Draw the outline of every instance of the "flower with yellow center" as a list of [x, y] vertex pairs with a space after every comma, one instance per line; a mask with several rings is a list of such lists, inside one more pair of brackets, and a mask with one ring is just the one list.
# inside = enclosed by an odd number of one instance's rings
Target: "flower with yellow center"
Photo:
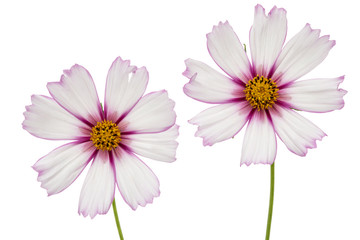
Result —
[[272, 81], [271, 78], [267, 79], [262, 76], [260, 78], [258, 75], [255, 77], [247, 83], [244, 90], [246, 99], [254, 109], [257, 109], [258, 111], [266, 109], [267, 110], [270, 106], [271, 108], [276, 101], [278, 96], [278, 89], [275, 82]]
[[215, 62], [228, 76], [223, 75], [204, 63], [190, 59], [185, 61], [186, 67], [184, 75], [191, 80], [184, 87], [185, 94], [197, 100], [217, 105], [205, 110], [194, 117], [189, 122], [198, 126], [196, 136], [203, 137], [203, 145], [210, 145], [233, 137], [248, 123], [244, 138], [241, 156], [241, 165], [260, 164], [271, 164], [271, 182], [267, 229], [265, 239], [269, 240], [272, 213], [274, 190], [274, 163], [276, 155], [276, 135], [281, 139], [289, 150], [300, 156], [305, 156], [309, 148], [316, 148], [316, 141], [322, 139], [325, 135], [324, 131], [292, 109], [313, 112], [326, 112], [342, 108], [344, 104], [343, 97], [347, 91], [337, 88], [345, 77], [316, 79], [298, 81], [298, 79], [316, 67], [326, 56], [335, 43], [326, 36], [319, 37], [321, 31], [311, 29], [308, 24], [284, 46], [287, 29], [286, 10], [275, 7], [266, 16], [264, 8], [259, 4], [255, 8], [254, 22], [250, 32], [250, 43], [251, 61], [231, 26], [227, 21], [214, 26], [212, 32], [207, 35], [207, 46], [210, 54]]
[[97, 122], [96, 126], [92, 127], [91, 137], [90, 139], [98, 150], [109, 151], [110, 151], [116, 148], [119, 144], [121, 140], [121, 134], [119, 129], [117, 125], [111, 121], [105, 120], [101, 121], [103, 122]]
[[92, 218], [99, 214], [106, 214], [113, 202], [116, 185], [127, 204], [134, 210], [139, 206], [144, 206], [160, 194], [158, 179], [148, 166], [141, 161], [138, 155], [157, 160], [167, 162], [175, 161], [175, 154], [177, 146], [176, 138], [178, 134], [178, 126], [174, 125], [176, 117], [174, 110], [174, 102], [169, 99], [166, 90], [149, 93], [143, 97], [148, 81], [148, 73], [145, 67], [139, 68], [130, 65], [128, 60], [124, 61], [119, 57], [113, 63], [107, 75], [104, 109], [102, 109], [92, 78], [87, 70], [81, 66], [75, 65], [69, 70], [65, 70], [59, 82], [52, 82], [47, 85], [51, 97], [36, 95], [32, 96], [32, 105], [26, 107], [25, 118], [23, 128], [37, 137], [56, 140], [71, 140], [72, 142], [59, 147], [40, 159], [33, 167], [38, 173], [38, 179], [50, 195], [58, 193], [67, 188], [80, 174], [90, 162], [92, 163], [86, 177], [80, 194], [79, 213]]
[[297, 34], [284, 45], [287, 29], [286, 10], [274, 7], [267, 16], [264, 9], [260, 4], [255, 7], [254, 22], [250, 31], [250, 61], [238, 37], [228, 22], [219, 22], [207, 36], [207, 46], [210, 54], [215, 62], [226, 74], [225, 76], [204, 63], [191, 59], [185, 60], [186, 68], [184, 75], [191, 80], [184, 87], [185, 94], [197, 100], [216, 105], [202, 112], [188, 122], [199, 126], [195, 136], [203, 137], [203, 145], [211, 145], [234, 137], [248, 122], [242, 149], [241, 163], [246, 165], [262, 163], [273, 164], [276, 154], [276, 135], [281, 139], [289, 150], [298, 155], [303, 156], [307, 154], [308, 149], [316, 147], [316, 140], [320, 140], [326, 135], [323, 131], [293, 109], [312, 112], [326, 112], [342, 108], [344, 104], [343, 97], [347, 91], [337, 88], [345, 77], [312, 79], [299, 81], [298, 79], [309, 72], [324, 60], [331, 48], [335, 45], [335, 41], [329, 40], [329, 36], [320, 36], [320, 30], [313, 30], [308, 24]]

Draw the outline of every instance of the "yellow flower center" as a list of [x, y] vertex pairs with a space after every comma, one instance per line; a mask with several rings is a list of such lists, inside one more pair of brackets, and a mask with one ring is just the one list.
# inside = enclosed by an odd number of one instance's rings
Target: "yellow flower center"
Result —
[[116, 148], [121, 140], [121, 134], [119, 129], [117, 125], [111, 121], [105, 120], [101, 122], [97, 122], [96, 126], [92, 127], [92, 131], [90, 140], [92, 141], [94, 145], [97, 149], [105, 151], [105, 150], [110, 151]]
[[245, 88], [244, 90], [246, 99], [255, 110], [256, 107], [258, 111], [266, 109], [268, 109], [268, 107], [272, 107], [275, 102], [276, 102], [278, 95], [278, 90], [277, 86], [275, 82], [271, 80], [271, 78], [268, 79], [262, 76], [260, 78], [258, 75], [255, 77], [247, 83]]

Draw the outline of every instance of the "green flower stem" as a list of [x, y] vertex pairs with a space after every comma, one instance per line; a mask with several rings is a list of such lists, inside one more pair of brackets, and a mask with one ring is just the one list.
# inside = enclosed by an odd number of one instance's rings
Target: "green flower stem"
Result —
[[115, 197], [112, 203], [113, 210], [116, 223], [120, 239], [123, 240], [124, 240], [124, 239], [120, 225], [120, 224], [117, 211], [115, 199]]
[[266, 238], [264, 239], [269, 240], [270, 238], [271, 223], [272, 219], [273, 206], [274, 196], [274, 187], [275, 169], [275, 164], [274, 162], [271, 166], [271, 173], [270, 180], [271, 178], [270, 187], [270, 196], [269, 205], [268, 216], [266, 232]]

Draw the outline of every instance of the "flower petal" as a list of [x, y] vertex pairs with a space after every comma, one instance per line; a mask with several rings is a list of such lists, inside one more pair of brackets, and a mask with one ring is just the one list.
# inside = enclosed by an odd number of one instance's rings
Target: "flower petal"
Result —
[[306, 26], [287, 43], [281, 53], [276, 63], [276, 68], [274, 73], [272, 79], [278, 82], [278, 87], [282, 85], [298, 79], [302, 76], [309, 72], [322, 62], [328, 54], [331, 48], [335, 45], [335, 41], [329, 39], [329, 35], [320, 37], [320, 30], [313, 30], [308, 23]]
[[252, 108], [251, 108], [247, 102], [242, 102], [238, 103], [231, 103], [218, 105], [207, 109], [203, 111], [190, 120], [189, 119], [189, 123], [199, 126], [195, 136], [203, 138], [203, 145], [205, 146], [209, 145], [226, 140], [236, 135], [242, 128], [247, 121]]
[[136, 153], [145, 157], [160, 161], [168, 162], [172, 162], [176, 160], [175, 156], [178, 143], [175, 141], [179, 134], [179, 126], [175, 125], [167, 130], [163, 132], [159, 133], [131, 134], [123, 136], [122, 142], [120, 142], [130, 148], [130, 150]]
[[268, 77], [268, 76], [272, 69], [276, 60], [280, 53], [285, 40], [287, 31], [287, 27], [286, 10], [275, 6], [273, 8], [266, 17], [265, 10], [259, 3], [255, 8], [254, 21], [253, 25], [250, 31], [250, 41], [251, 55], [255, 72], [256, 75], [263, 76]]
[[26, 107], [26, 112], [24, 112], [25, 119], [23, 122], [23, 128], [36, 137], [54, 140], [73, 140], [89, 136], [89, 132], [92, 130], [88, 126], [65, 110], [59, 105], [51, 98], [44, 96], [36, 95], [31, 96], [32, 105]]
[[121, 131], [125, 133], [152, 133], [161, 132], [169, 128], [175, 124], [176, 115], [173, 109], [175, 104], [172, 100], [168, 98], [168, 93], [164, 90], [160, 91], [154, 92], [148, 94], [141, 98], [139, 102], [135, 106], [125, 117], [118, 125]]
[[214, 26], [211, 33], [207, 34], [207, 44], [209, 52], [213, 59], [218, 65], [221, 68], [232, 78], [235, 80], [240, 80], [246, 82], [252, 78], [250, 70], [250, 63], [242, 45], [239, 39], [227, 20], [225, 23], [220, 22], [218, 26]]
[[316, 148], [316, 140], [321, 140], [326, 134], [319, 128], [311, 122], [296, 112], [292, 110], [281, 107], [276, 107], [270, 111], [274, 127], [277, 134], [287, 147], [291, 151], [296, 154], [300, 156], [305, 156], [308, 148]]
[[[118, 57], [113, 63], [109, 70], [107, 78], [106, 86], [105, 99], [105, 104], [104, 108], [106, 119], [112, 120], [113, 122], [117, 122], [121, 118], [132, 108], [141, 97], [144, 93], [148, 82], [149, 76], [147, 71], [145, 67], [140, 68], [138, 69], [134, 66], [130, 66], [130, 61], [127, 60], [125, 61]], [[133, 73], [131, 77], [129, 82], [129, 75]]]
[[233, 101], [239, 98], [244, 96], [243, 89], [239, 84], [218, 72], [202, 62], [190, 59], [187, 59], [185, 62], [187, 68], [183, 74], [185, 76], [191, 81], [184, 86], [184, 93], [189, 96], [197, 100], [209, 103], [224, 103]]
[[38, 181], [41, 182], [41, 187], [45, 188], [49, 196], [58, 193], [62, 191], [72, 184], [75, 180], [80, 174], [87, 165], [90, 160], [92, 159], [95, 149], [90, 142], [82, 142], [84, 143], [72, 142], [74, 143], [69, 143], [57, 148], [36, 162], [33, 166], [34, 170], [38, 172]]
[[51, 82], [46, 85], [52, 97], [64, 108], [76, 117], [81, 120], [96, 126], [96, 122], [101, 121], [102, 117], [102, 109], [98, 97], [94, 83], [90, 74], [86, 69], [79, 65], [75, 65], [69, 70], [65, 70], [61, 78], [60, 82]]
[[348, 92], [338, 88], [340, 83], [342, 83], [344, 79], [344, 76], [336, 78], [313, 79], [309, 80], [297, 81], [291, 84], [287, 87], [279, 91], [280, 100], [287, 102], [292, 108], [305, 111], [314, 112], [327, 112], [342, 108], [344, 104], [343, 96]]
[[120, 148], [116, 148], [114, 152], [114, 160], [116, 172], [116, 179], [119, 190], [123, 198], [128, 205], [135, 211], [138, 205], [145, 207], [144, 206], [148, 203], [152, 203], [154, 197], [158, 197], [160, 194], [159, 186], [159, 182], [157, 178], [150, 168], [145, 165], [142, 161], [133, 154], [126, 151]]
[[254, 164], [260, 164], [258, 163], [267, 164], [271, 164], [274, 162], [276, 155], [276, 138], [273, 126], [264, 111], [254, 111], [252, 118], [250, 120], [245, 133], [242, 149], [241, 164], [245, 164], [248, 166], [253, 163]]
[[85, 217], [89, 215], [92, 219], [98, 214], [106, 214], [110, 207], [114, 198], [115, 184], [115, 177], [114, 170], [111, 163], [108, 152], [100, 150], [97, 154], [93, 162], [85, 179], [80, 195], [79, 205], [78, 212]]

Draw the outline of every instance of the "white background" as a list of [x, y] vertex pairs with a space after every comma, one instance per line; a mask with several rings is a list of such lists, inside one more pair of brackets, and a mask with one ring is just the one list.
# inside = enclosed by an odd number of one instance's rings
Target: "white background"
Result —
[[[209, 106], [191, 99], [183, 94], [182, 89], [187, 80], [182, 74], [185, 69], [184, 60], [190, 57], [204, 62], [218, 69], [207, 52], [205, 35], [220, 21], [229, 20], [242, 42], [248, 45], [248, 33], [253, 20], [255, 1], [145, 1], [36, 1], [0, 1], [0, 57], [1, 105], [0, 226], [0, 239], [118, 239], [112, 209], [107, 215], [97, 216], [92, 220], [78, 215], [77, 207], [80, 190], [87, 170], [68, 189], [57, 195], [49, 197], [36, 179], [38, 174], [30, 167], [41, 157], [64, 142], [36, 139], [21, 128], [25, 106], [30, 104], [30, 95], [35, 94], [47, 94], [46, 83], [59, 80], [63, 70], [77, 63], [87, 68], [94, 78], [99, 94], [102, 100], [107, 71], [116, 56], [131, 60], [135, 66], [146, 66], [150, 73], [150, 81], [147, 92], [163, 89], [167, 89], [171, 98], [176, 101], [177, 123], [181, 126], [177, 161], [170, 164], [144, 159], [157, 175], [161, 184], [161, 196], [144, 208], [133, 211], [124, 202], [117, 191], [116, 196], [121, 225], [126, 240], [153, 239], [159, 240], [238, 239], [253, 240], [264, 239], [267, 216], [270, 167], [265, 165], [239, 167], [244, 129], [233, 139], [208, 147], [203, 147], [201, 139], [193, 137], [197, 127], [188, 124], [187, 120]], [[360, 239], [360, 222], [359, 93], [360, 89], [359, 64], [359, 24], [357, 1], [266, 1], [263, 5], [267, 12], [275, 5], [286, 8], [288, 19], [288, 39], [295, 34], [307, 23], [322, 30], [322, 35], [330, 34], [337, 43], [323, 63], [303, 78], [347, 76], [341, 87], [349, 91], [345, 98], [346, 105], [342, 110], [323, 114], [302, 113], [325, 131], [327, 136], [303, 158], [290, 153], [279, 139], [276, 166], [275, 200], [271, 239], [341, 239], [352, 240]]]

